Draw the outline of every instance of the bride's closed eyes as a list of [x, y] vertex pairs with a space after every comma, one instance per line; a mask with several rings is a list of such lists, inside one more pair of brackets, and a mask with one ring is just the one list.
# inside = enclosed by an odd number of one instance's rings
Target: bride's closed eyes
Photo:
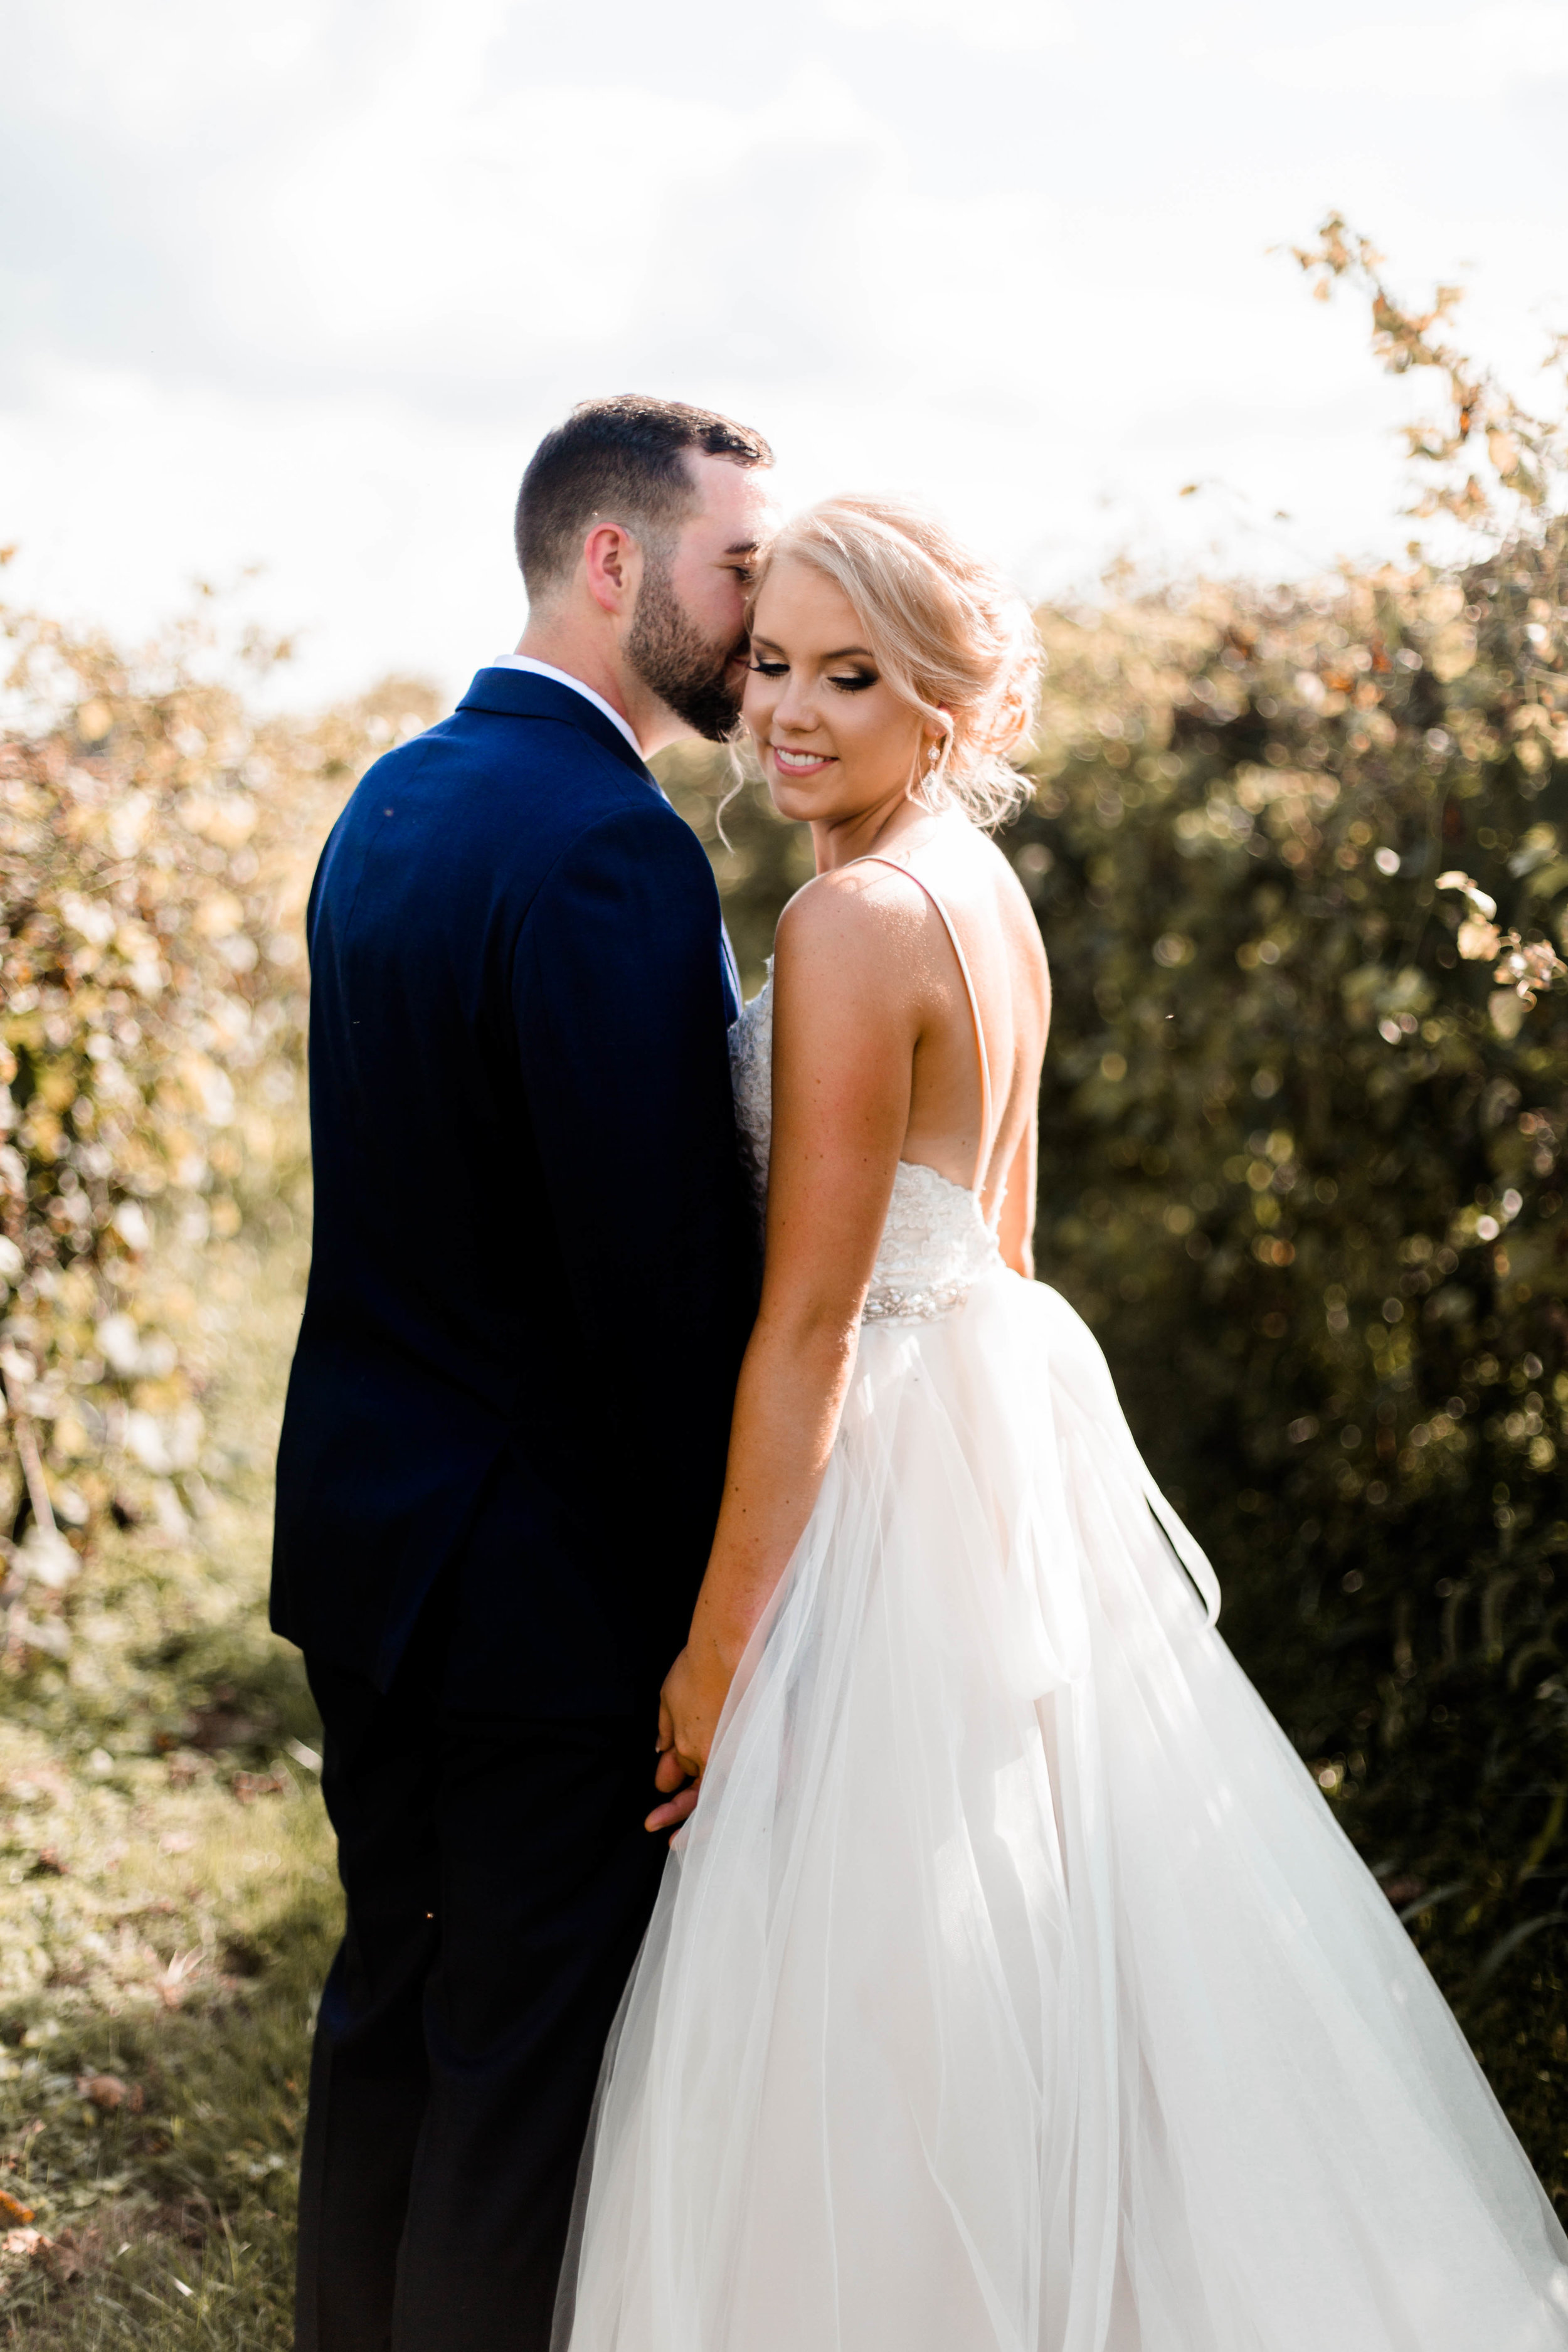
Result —
[[[857, 671], [838, 674], [828, 673], [826, 682], [847, 693], [859, 692], [876, 684], [878, 680], [876, 672]], [[766, 677], [779, 677], [787, 674], [788, 665], [781, 659], [759, 654], [754, 654], [750, 666], [752, 671]]]

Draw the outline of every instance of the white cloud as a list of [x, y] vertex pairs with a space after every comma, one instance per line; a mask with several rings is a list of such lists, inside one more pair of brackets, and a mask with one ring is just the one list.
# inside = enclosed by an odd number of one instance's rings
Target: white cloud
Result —
[[346, 690], [390, 669], [411, 670], [455, 683], [518, 635], [524, 605], [510, 544], [510, 510], [529, 436], [498, 426], [458, 434], [395, 399], [249, 396], [223, 385], [173, 388], [131, 373], [73, 366], [48, 371], [29, 414], [0, 415], [0, 480], [5, 481], [5, 533], [21, 551], [0, 582], [0, 593], [66, 616], [108, 614], [118, 631], [134, 636], [184, 604], [196, 573], [225, 584], [245, 564], [265, 567], [239, 595], [239, 609], [299, 639], [300, 662], [279, 683], [288, 698]]
[[[685, 323], [699, 333], [716, 312], [732, 319], [744, 267], [797, 282], [828, 200], [887, 165], [890, 142], [840, 81], [805, 72], [751, 104], [717, 105], [621, 85], [491, 89], [481, 36], [458, 73], [447, 40], [445, 103], [433, 112], [421, 41], [349, 116], [324, 126], [280, 174], [264, 215], [253, 211], [243, 182], [222, 202], [223, 299], [237, 332], [247, 325], [279, 345], [307, 337], [324, 357], [477, 385], [488, 379], [537, 380], [546, 353], [552, 367]], [[774, 194], [784, 155], [802, 190], [785, 242], [757, 194]], [[731, 283], [714, 287], [715, 258], [733, 254]]]
[[1077, 37], [1076, 17], [1064, 0], [825, 0], [823, 14], [830, 20], [857, 29], [909, 31], [986, 49], [1040, 50], [1071, 46]]
[[1447, 102], [1461, 108], [1479, 99], [1491, 99], [1544, 78], [1568, 73], [1568, 7], [1552, 0], [1500, 0], [1501, 4], [1429, 22], [1351, 22], [1308, 43], [1259, 52], [1256, 66], [1268, 79], [1301, 90], [1347, 95], [1374, 94], [1402, 101]]
[[253, 116], [258, 101], [298, 81], [323, 44], [330, 19], [320, 0], [270, 0], [267, 8], [214, 10], [207, 0], [140, 0], [133, 9], [116, 0], [75, 0], [68, 13], [48, 6], [17, 10], [8, 71], [34, 110], [58, 120], [74, 120], [149, 149], [188, 132], [205, 120]]

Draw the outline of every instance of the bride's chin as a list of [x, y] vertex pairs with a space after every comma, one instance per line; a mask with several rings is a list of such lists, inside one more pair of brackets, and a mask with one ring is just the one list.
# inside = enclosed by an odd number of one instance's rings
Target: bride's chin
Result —
[[776, 772], [769, 780], [770, 796], [777, 812], [790, 821], [807, 823], [820, 820], [826, 813], [821, 804], [821, 797], [802, 787], [785, 783]]

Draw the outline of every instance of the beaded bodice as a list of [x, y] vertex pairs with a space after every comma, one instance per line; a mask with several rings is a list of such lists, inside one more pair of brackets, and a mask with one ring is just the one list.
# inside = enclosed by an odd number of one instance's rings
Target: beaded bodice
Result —
[[[900, 1160], [862, 1318], [866, 1322], [930, 1319], [960, 1307], [976, 1280], [1001, 1262], [994, 1234], [986, 1223], [978, 1196], [923, 1164]], [[771, 1146], [773, 1006], [771, 971], [767, 983], [745, 1007], [729, 1033], [738, 1129], [761, 1211], [765, 1200]]]

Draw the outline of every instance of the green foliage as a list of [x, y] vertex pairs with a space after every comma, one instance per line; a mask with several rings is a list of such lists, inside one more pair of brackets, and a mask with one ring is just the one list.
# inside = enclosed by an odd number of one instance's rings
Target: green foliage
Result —
[[[1368, 1851], [1406, 1900], [1442, 1885], [1443, 1975], [1458, 1994], [1510, 1935], [1561, 1907], [1568, 1713], [1559, 1637], [1568, 1611], [1568, 1538], [1560, 1457], [1568, 1414], [1568, 1235], [1560, 1155], [1568, 1113], [1568, 1004], [1559, 993], [1528, 1008], [1457, 951], [1465, 903], [1435, 888], [1439, 871], [1463, 865], [1529, 929], [1563, 888], [1568, 766], [1520, 761], [1520, 710], [1553, 709], [1562, 643], [1556, 525], [1537, 548], [1514, 547], [1449, 584], [1415, 567], [1316, 597], [1214, 595], [1043, 620], [1052, 666], [1037, 800], [1009, 844], [1039, 908], [1058, 991], [1042, 1107], [1039, 1263], [1100, 1332], [1149, 1457], [1216, 1558], [1233, 1643]], [[1568, 1950], [1558, 1925], [1514, 1945], [1503, 1964], [1527, 1981]], [[1538, 2161], [1564, 2177], [1544, 2100], [1524, 2099]], [[1473, 631], [1460, 670], [1447, 630]], [[1553, 618], [1540, 644], [1528, 634], [1542, 604]]]
[[62, 1603], [91, 1530], [108, 1513], [182, 1517], [205, 1460], [201, 1392], [213, 1356], [201, 1293], [201, 1246], [236, 1233], [244, 1209], [297, 1181], [305, 1161], [302, 1069], [306, 1004], [300, 919], [314, 853], [349, 783], [378, 745], [426, 722], [430, 692], [396, 682], [311, 726], [254, 717], [229, 679], [236, 667], [264, 668], [277, 648], [241, 647], [214, 667], [209, 633], [190, 625], [133, 658], [25, 614], [4, 613], [0, 624], [14, 646], [8, 689], [21, 722], [0, 740], [0, 1538], [9, 1570], [0, 1594], [11, 1652], [62, 1654], [69, 1635]]

